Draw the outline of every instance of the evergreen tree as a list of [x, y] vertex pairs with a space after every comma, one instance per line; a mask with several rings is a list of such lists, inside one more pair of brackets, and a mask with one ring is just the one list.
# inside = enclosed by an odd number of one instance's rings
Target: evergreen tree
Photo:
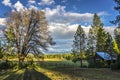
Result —
[[[115, 10], [119, 12], [119, 14], [117, 15], [115, 20], [114, 20], [110, 22], [116, 25], [117, 25], [119, 26], [115, 29], [114, 33], [115, 37], [114, 44], [114, 49], [118, 55], [117, 56], [117, 61], [119, 62], [118, 65], [120, 62], [120, 52], [119, 54], [120, 50], [120, 0], [114, 0], [117, 5], [114, 7]], [[116, 46], [115, 47], [115, 45], [116, 45]]]
[[84, 31], [82, 27], [79, 25], [76, 32], [74, 36], [73, 47], [72, 51], [74, 55], [74, 56], [76, 59], [79, 58], [81, 59], [81, 68], [82, 66], [82, 56], [85, 50], [86, 45], [85, 40], [86, 42], [86, 36]]
[[120, 48], [120, 27], [117, 27], [114, 31], [115, 39], [118, 45], [119, 50]]
[[103, 27], [103, 23], [101, 21], [99, 16], [95, 13], [93, 19], [93, 21], [92, 28], [90, 28], [88, 36], [88, 48], [90, 53], [93, 53], [97, 51], [101, 51], [108, 52], [111, 48], [112, 50], [112, 38], [110, 34], [105, 31]]
[[3, 57], [3, 53], [5, 50], [3, 43], [3, 42], [0, 38], [0, 59]]
[[98, 30], [97, 34], [96, 38], [97, 36], [96, 40], [97, 38], [96, 49], [98, 52], [104, 51], [105, 53], [106, 49], [105, 48], [107, 39], [108, 37], [106, 32], [101, 26]]
[[91, 54], [94, 55], [95, 51], [96, 51], [95, 44], [95, 37], [94, 33], [93, 28], [90, 28], [89, 31], [88, 36], [88, 40], [87, 47], [88, 45], [87, 49], [88, 47], [87, 51]]
[[[89, 30], [89, 34], [88, 33], [89, 41], [88, 42], [89, 43], [89, 46], [94, 46], [92, 48], [95, 48], [93, 49], [95, 53], [96, 51], [98, 51], [98, 48], [97, 48], [99, 44], [101, 44], [101, 43], [98, 43], [99, 41], [96, 41], [100, 39], [98, 36], [99, 35], [99, 29], [103, 28], [103, 23], [101, 22], [100, 17], [95, 13], [93, 17], [93, 24], [92, 24], [92, 27], [91, 30]], [[90, 44], [92, 42], [92, 44]], [[92, 53], [93, 53], [93, 50]], [[91, 31], [93, 31], [91, 32]], [[100, 35], [101, 35], [101, 34]], [[101, 37], [102, 38], [102, 37]]]
[[105, 47], [105, 52], [106, 52], [112, 55], [113, 53], [114, 55], [113, 44], [113, 39], [111, 35], [107, 32], [106, 36], [107, 36]]
[[[118, 46], [114, 47], [114, 50], [116, 51], [118, 55], [117, 59], [118, 57], [118, 61], [120, 61], [120, 27], [117, 27], [114, 31], [115, 38], [116, 44]], [[116, 49], [116, 47], [117, 47], [117, 48]]]
[[103, 23], [101, 21], [99, 16], [95, 13], [93, 19], [93, 23], [92, 27], [94, 28], [95, 27], [103, 26]]

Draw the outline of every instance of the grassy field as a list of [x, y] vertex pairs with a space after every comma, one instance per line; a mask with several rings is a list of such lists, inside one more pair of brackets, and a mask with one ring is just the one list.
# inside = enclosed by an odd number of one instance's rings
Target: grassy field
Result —
[[1, 70], [0, 73], [0, 80], [120, 80], [120, 71], [113, 71], [108, 68], [79, 68], [79, 63], [74, 63], [70, 61], [62, 60], [63, 61], [57, 60], [59, 61], [51, 60], [45, 60], [45, 61], [41, 63], [37, 63], [34, 68], [28, 67], [26, 69], [16, 70], [18, 69], [8, 70]]

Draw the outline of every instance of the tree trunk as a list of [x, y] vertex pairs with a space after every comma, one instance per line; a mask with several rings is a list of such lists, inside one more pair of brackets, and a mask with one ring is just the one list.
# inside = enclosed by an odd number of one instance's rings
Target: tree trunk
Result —
[[120, 54], [118, 54], [117, 57], [117, 62], [120, 62]]
[[21, 69], [25, 66], [23, 66], [25, 57], [23, 54], [19, 54], [18, 57], [19, 61], [18, 64], [18, 68]]
[[83, 64], [82, 63], [82, 59], [80, 60], [81, 64], [81, 69]]
[[118, 53], [116, 62], [117, 66], [117, 69], [120, 69], [120, 54], [119, 55]]

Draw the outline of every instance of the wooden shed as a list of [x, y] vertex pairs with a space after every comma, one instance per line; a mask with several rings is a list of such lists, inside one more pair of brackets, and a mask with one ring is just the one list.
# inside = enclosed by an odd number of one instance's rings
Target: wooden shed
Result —
[[102, 60], [107, 62], [109, 66], [110, 65], [112, 61], [114, 63], [116, 61], [116, 57], [105, 52], [96, 52], [95, 56], [95, 60]]

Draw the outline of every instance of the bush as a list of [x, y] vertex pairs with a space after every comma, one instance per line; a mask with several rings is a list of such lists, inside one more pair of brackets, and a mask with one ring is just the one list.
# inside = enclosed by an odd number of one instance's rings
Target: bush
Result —
[[112, 70], [116, 70], [120, 69], [120, 62], [116, 62], [116, 63], [111, 64], [111, 68]]
[[95, 68], [96, 66], [96, 65], [93, 59], [89, 59], [87, 60], [88, 62], [88, 67], [91, 68]]
[[3, 54], [0, 53], [0, 59], [2, 59], [3, 58]]
[[106, 61], [102, 60], [95, 60], [95, 62], [93, 58], [91, 58], [87, 60], [88, 62], [88, 67], [91, 68], [108, 68], [109, 66]]
[[29, 60], [31, 61], [23, 62], [21, 63], [19, 67], [19, 69], [21, 69], [29, 67], [35, 67], [34, 62], [33, 60]]
[[0, 69], [10, 69], [17, 65], [17, 64], [14, 63], [7, 60], [3, 61], [0, 63]]

